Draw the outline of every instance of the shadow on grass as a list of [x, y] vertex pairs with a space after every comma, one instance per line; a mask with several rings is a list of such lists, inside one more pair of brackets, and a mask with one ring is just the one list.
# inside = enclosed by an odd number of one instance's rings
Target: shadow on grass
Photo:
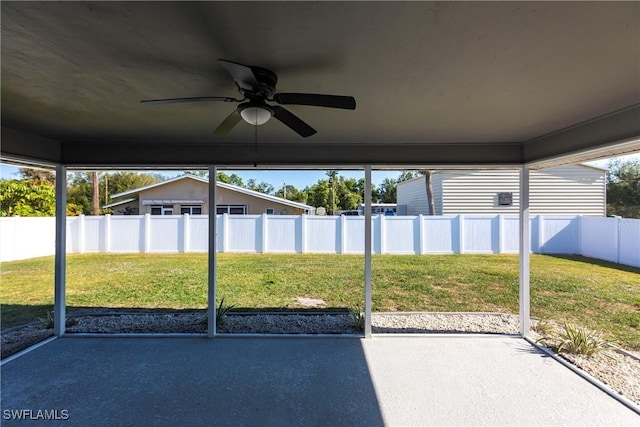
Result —
[[579, 255], [550, 254], [543, 254], [543, 255], [555, 258], [567, 260], [586, 264], [591, 265], [596, 265], [602, 267], [610, 268], [626, 272], [640, 274], [640, 268], [635, 267], [626, 265], [593, 258], [591, 258]]

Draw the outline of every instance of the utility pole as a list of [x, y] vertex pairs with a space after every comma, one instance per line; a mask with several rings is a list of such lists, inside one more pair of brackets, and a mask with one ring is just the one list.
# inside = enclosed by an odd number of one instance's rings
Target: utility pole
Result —
[[286, 183], [283, 183], [283, 193], [284, 199], [287, 199], [287, 192]]
[[92, 215], [96, 216], [100, 215], [99, 200], [99, 173], [95, 170], [92, 174], [93, 193], [92, 198]]
[[108, 200], [108, 192], [109, 194], [108, 187], [108, 173], [106, 172], [104, 173], [105, 181], [105, 205], [109, 203]]
[[338, 171], [332, 170], [326, 172], [326, 174], [329, 178], [331, 197], [331, 215], [335, 215], [336, 205], [336, 190], [335, 186], [336, 182], [337, 172]]

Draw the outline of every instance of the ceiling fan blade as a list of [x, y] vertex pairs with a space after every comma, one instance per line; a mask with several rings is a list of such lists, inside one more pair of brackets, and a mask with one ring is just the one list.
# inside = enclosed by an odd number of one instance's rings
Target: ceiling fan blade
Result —
[[165, 99], [147, 100], [139, 101], [143, 104], [160, 104], [173, 103], [196, 102], [208, 102], [212, 101], [231, 102], [241, 102], [235, 98], [225, 97], [189, 97], [187, 98], [175, 98]]
[[274, 100], [279, 103], [285, 105], [305, 105], [356, 110], [356, 102], [354, 98], [350, 96], [327, 95], [315, 94], [293, 93], [279, 93], [274, 95]]
[[241, 119], [241, 116], [237, 109], [236, 109], [214, 130], [214, 135], [225, 135], [229, 133]]
[[249, 66], [221, 59], [218, 60], [231, 76], [238, 86], [242, 89], [254, 92], [258, 92], [260, 88], [259, 83], [251, 67]]
[[289, 127], [303, 137], [307, 137], [312, 135], [318, 132], [306, 123], [296, 116], [287, 110], [282, 107], [278, 106], [270, 106], [274, 113], [274, 117]]

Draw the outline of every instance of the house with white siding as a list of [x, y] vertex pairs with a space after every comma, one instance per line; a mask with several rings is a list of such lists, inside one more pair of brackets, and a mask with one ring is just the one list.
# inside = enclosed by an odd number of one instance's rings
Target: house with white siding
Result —
[[[197, 215], [209, 213], [208, 186], [208, 180], [192, 175], [184, 175], [176, 178], [142, 187], [111, 195], [113, 202], [102, 207], [111, 209], [115, 215], [141, 215], [145, 214], [158, 215], [177, 215], [186, 214]], [[217, 181], [216, 202], [216, 208], [217, 214], [262, 214], [289, 215], [314, 214], [315, 207], [237, 186]]]
[[[441, 170], [432, 172], [432, 186], [434, 195], [435, 215], [480, 214], [517, 214], [519, 207], [519, 170], [499, 169], [497, 170]], [[581, 215], [606, 216], [606, 169], [582, 164], [575, 164], [541, 170], [531, 170], [530, 175], [530, 210], [531, 214], [552, 215]], [[397, 196], [398, 214], [403, 215], [429, 214], [424, 176], [397, 184]]]

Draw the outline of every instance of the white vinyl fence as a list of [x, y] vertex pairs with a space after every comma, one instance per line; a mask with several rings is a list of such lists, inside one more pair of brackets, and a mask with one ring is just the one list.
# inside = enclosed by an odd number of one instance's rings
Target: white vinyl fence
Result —
[[[372, 249], [375, 254], [448, 254], [461, 253], [476, 254], [517, 253], [519, 244], [519, 218], [513, 215], [481, 215], [421, 216], [374, 216]], [[346, 216], [227, 215], [217, 216], [217, 243], [219, 252], [274, 253], [321, 253], [360, 254], [364, 252], [364, 217]], [[208, 219], [207, 215], [157, 216], [105, 216], [73, 216], [67, 219], [67, 253], [170, 252], [206, 252], [208, 248]], [[619, 263], [640, 267], [640, 220], [575, 216], [532, 216], [531, 221], [531, 249], [533, 253], [556, 254], [577, 254]], [[12, 218], [0, 218], [0, 262], [54, 254], [55, 218]]]

